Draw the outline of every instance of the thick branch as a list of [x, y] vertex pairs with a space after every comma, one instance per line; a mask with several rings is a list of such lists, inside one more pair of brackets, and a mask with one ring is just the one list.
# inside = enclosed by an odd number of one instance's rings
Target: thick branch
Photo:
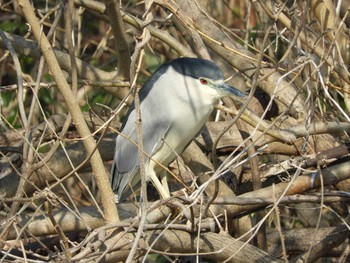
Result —
[[30, 24], [32, 31], [36, 39], [39, 43], [39, 45], [54, 79], [58, 87], [66, 102], [66, 104], [76, 126], [78, 131], [83, 139], [83, 142], [88, 155], [91, 155], [91, 164], [96, 181], [101, 193], [101, 198], [104, 211], [107, 222], [112, 222], [119, 221], [118, 215], [114, 201], [114, 195], [110, 187], [108, 174], [103, 164], [102, 159], [98, 150], [96, 151], [97, 147], [96, 143], [92, 136], [74, 95], [71, 90], [65, 78], [53, 51], [52, 47], [46, 37], [43, 33], [40, 25], [35, 15], [31, 3], [27, 0], [19, 0], [18, 3], [24, 14], [28, 23]]
[[120, 0], [106, 0], [104, 1], [106, 8], [106, 12], [109, 18], [110, 23], [114, 35], [115, 45], [118, 55], [118, 68], [117, 75], [119, 79], [124, 80], [130, 80], [130, 66], [131, 62], [129, 46], [126, 39], [126, 33], [121, 13]]

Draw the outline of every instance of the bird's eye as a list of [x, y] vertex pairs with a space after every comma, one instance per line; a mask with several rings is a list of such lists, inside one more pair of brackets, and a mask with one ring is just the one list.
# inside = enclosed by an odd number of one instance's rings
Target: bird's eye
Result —
[[202, 78], [200, 78], [200, 83], [204, 85], [208, 84], [208, 81], [206, 79]]

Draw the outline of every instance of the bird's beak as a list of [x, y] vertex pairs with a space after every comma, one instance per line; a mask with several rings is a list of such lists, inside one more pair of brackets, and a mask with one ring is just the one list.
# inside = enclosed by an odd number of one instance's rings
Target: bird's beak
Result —
[[233, 87], [225, 83], [220, 83], [218, 86], [219, 90], [228, 95], [232, 95], [236, 97], [243, 98], [245, 98], [247, 95], [236, 88]]

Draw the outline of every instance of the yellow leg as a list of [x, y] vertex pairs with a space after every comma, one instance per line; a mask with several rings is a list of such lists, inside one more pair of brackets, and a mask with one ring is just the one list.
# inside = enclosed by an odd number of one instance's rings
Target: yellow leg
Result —
[[170, 192], [168, 184], [168, 176], [166, 172], [167, 171], [162, 171], [161, 176], [161, 182], [164, 190], [165, 188], [166, 190], [169, 194], [169, 198], [170, 196]]
[[166, 179], [166, 176], [162, 177], [162, 184], [159, 180], [155, 172], [154, 167], [155, 164], [152, 162], [151, 161], [147, 168], [147, 172], [146, 170], [147, 175], [154, 185], [159, 193], [162, 199], [164, 199], [170, 197], [170, 193]]

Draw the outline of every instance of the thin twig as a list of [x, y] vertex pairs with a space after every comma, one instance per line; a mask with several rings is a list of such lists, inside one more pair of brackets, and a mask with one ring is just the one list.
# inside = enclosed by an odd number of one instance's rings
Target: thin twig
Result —
[[[139, 240], [140, 240], [143, 231], [143, 227], [146, 221], [147, 211], [148, 210], [147, 203], [147, 184], [146, 163], [145, 156], [143, 152], [143, 147], [142, 124], [142, 117], [141, 113], [139, 93], [139, 89], [135, 89], [135, 100], [136, 122], [137, 137], [138, 143], [138, 152], [140, 160], [140, 168], [141, 186], [140, 209], [141, 214], [140, 219], [140, 227], [137, 232], [134, 240], [129, 254], [126, 260], [127, 263], [134, 261], [134, 256], [137, 250]], [[144, 28], [142, 35], [142, 42], [138, 43], [135, 49], [134, 53], [132, 57], [132, 61], [139, 59], [138, 68], [137, 66], [136, 74], [130, 73], [132, 82], [132, 89], [136, 84], [137, 75], [140, 69], [142, 60], [144, 53], [143, 47], [149, 42], [151, 36], [147, 28]], [[151, 13], [148, 13], [146, 17], [146, 21], [151, 21], [153, 17]], [[133, 68], [131, 66], [131, 71]]]

